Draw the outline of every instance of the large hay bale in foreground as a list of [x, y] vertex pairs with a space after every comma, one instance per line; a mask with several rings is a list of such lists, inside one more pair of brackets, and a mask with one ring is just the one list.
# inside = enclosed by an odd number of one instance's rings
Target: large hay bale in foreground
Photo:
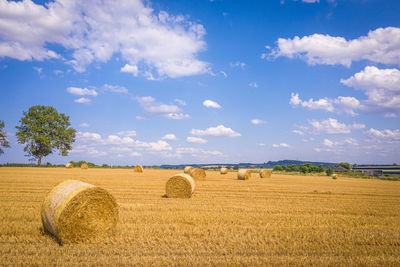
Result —
[[220, 170], [220, 174], [223, 174], [221, 175], [226, 174], [228, 173], [228, 169], [224, 167], [223, 166]]
[[266, 169], [260, 171], [260, 178], [271, 178], [271, 172], [268, 170], [264, 170]]
[[184, 174], [185, 173], [190, 175], [191, 172], [194, 168], [190, 166], [186, 166], [184, 170]]
[[115, 228], [118, 221], [118, 206], [114, 197], [105, 190], [99, 187], [76, 180], [68, 180], [59, 184], [48, 193], [43, 203], [41, 214], [42, 222], [45, 230], [53, 235], [62, 243], [75, 243], [103, 238], [112, 232]]
[[193, 168], [190, 173], [190, 176], [193, 177], [194, 180], [206, 180], [206, 173], [203, 169], [199, 168]]
[[74, 165], [72, 163], [68, 163], [64, 166], [67, 168], [74, 168]]
[[250, 179], [251, 175], [251, 171], [246, 169], [239, 169], [238, 172], [238, 179], [241, 180], [246, 180]]
[[82, 164], [81, 165], [81, 169], [88, 169], [88, 164], [84, 163]]
[[139, 165], [136, 165], [133, 169], [134, 172], [143, 172], [143, 167]]
[[195, 188], [195, 183], [191, 176], [190, 176], [186, 174], [176, 174], [167, 181], [166, 186], [166, 194], [168, 198], [190, 198], [194, 192]]

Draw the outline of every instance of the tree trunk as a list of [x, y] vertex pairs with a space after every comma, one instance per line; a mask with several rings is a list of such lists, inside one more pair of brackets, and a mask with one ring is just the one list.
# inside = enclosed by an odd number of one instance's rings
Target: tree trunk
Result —
[[38, 165], [40, 168], [41, 164], [42, 155], [38, 155]]

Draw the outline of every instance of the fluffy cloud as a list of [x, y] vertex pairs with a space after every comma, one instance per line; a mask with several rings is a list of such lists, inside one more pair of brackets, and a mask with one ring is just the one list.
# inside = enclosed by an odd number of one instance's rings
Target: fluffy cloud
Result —
[[380, 139], [389, 140], [400, 140], [400, 129], [391, 130], [387, 129], [381, 131], [373, 128], [370, 128], [369, 130], [365, 132], [365, 133], [371, 137]]
[[378, 69], [377, 67], [367, 66], [363, 71], [359, 72], [347, 79], [342, 79], [341, 83], [350, 87], [364, 91], [368, 98], [367, 103], [383, 110], [400, 111], [400, 71], [397, 69]]
[[265, 124], [268, 122], [258, 119], [253, 119], [252, 118], [251, 123], [255, 125]]
[[293, 133], [301, 135], [304, 135], [304, 132], [300, 130], [292, 130]]
[[[205, 49], [206, 45], [203, 39], [206, 31], [202, 25], [189, 21], [183, 15], [173, 16], [162, 10], [157, 15], [152, 8], [146, 7], [141, 0], [94, 1], [58, 0], [41, 5], [28, 0], [18, 2], [10, 1], [0, 1], [0, 57], [9, 57], [21, 60], [31, 60], [62, 59], [72, 66], [77, 72], [83, 72], [89, 64], [95, 61], [100, 62], [106, 62], [111, 59], [114, 54], [118, 54], [128, 64], [121, 68], [135, 74], [134, 66], [140, 66], [139, 72], [147, 72], [162, 76], [176, 77], [199, 74], [208, 72], [208, 63], [198, 60], [196, 55]], [[72, 56], [66, 59], [48, 46], [50, 44], [60, 45]]]
[[368, 60], [372, 62], [388, 64], [394, 64], [398, 65], [400, 61], [400, 28], [394, 27], [389, 27], [385, 28], [380, 28], [369, 32], [367, 36], [363, 36], [349, 41], [342, 37], [334, 37], [329, 35], [315, 34], [309, 36], [305, 36], [301, 38], [297, 36], [292, 39], [279, 38], [277, 42], [277, 47], [269, 53], [262, 54], [262, 58], [276, 58], [282, 56], [290, 58], [298, 57], [305, 60], [310, 65], [322, 64], [333, 65], [344, 65], [349, 67], [353, 61]]
[[364, 124], [358, 124], [346, 125], [345, 123], [341, 123], [336, 120], [337, 119], [330, 118], [329, 119], [321, 121], [314, 120], [308, 121], [312, 128], [307, 128], [312, 132], [310, 133], [319, 134], [346, 134], [351, 133], [351, 130], [356, 129], [354, 130], [366, 128]]
[[67, 90], [68, 93], [76, 95], [81, 95], [81, 96], [85, 95], [92, 96], [97, 96], [98, 94], [96, 90], [92, 89], [83, 88], [73, 87], [68, 87]]
[[222, 125], [219, 125], [215, 127], [210, 127], [204, 130], [196, 129], [192, 129], [190, 133], [193, 135], [202, 136], [211, 136], [230, 137], [237, 137], [241, 136], [241, 134], [236, 132], [230, 128], [228, 128]]
[[134, 76], [138, 76], [139, 71], [137, 65], [133, 65], [125, 64], [120, 70], [121, 72], [130, 73]]
[[283, 148], [286, 148], [291, 147], [286, 143], [282, 143], [278, 144], [273, 144], [272, 147], [277, 148], [281, 148], [279, 147]]
[[210, 100], [206, 100], [203, 102], [203, 106], [207, 107], [208, 108], [212, 108], [221, 109], [222, 107], [216, 102]]
[[135, 137], [136, 135], [136, 131], [134, 130], [130, 130], [128, 131], [121, 131], [117, 133], [119, 136], [128, 137]]
[[162, 139], [163, 140], [176, 140], [177, 139], [175, 135], [173, 134], [167, 134], [163, 136]]
[[307, 101], [301, 100], [298, 93], [292, 93], [289, 103], [293, 107], [301, 106], [308, 109], [313, 110], [324, 110], [330, 112], [342, 113], [346, 113], [352, 116], [356, 116], [358, 114], [354, 110], [363, 108], [363, 106], [359, 100], [353, 97], [346, 97], [340, 96], [336, 99], [324, 98], [317, 100], [311, 98]]
[[76, 139], [79, 141], [101, 141], [102, 139], [101, 135], [97, 133], [83, 132], [78, 132], [76, 136]]
[[122, 86], [116, 85], [103, 84], [105, 85], [103, 86], [105, 91], [107, 91], [117, 93], [121, 93], [126, 94], [128, 93], [128, 89]]
[[257, 82], [252, 82], [254, 83], [249, 83], [250, 88], [251, 87], [258, 88], [258, 86]]
[[207, 143], [207, 140], [204, 139], [199, 137], [187, 137], [186, 140], [188, 143], [197, 143], [202, 144]]
[[181, 119], [185, 119], [191, 117], [187, 114], [183, 114], [181, 108], [175, 105], [169, 105], [161, 103], [156, 102], [154, 98], [149, 96], [145, 96], [147, 97], [137, 97], [135, 98], [146, 114], [150, 116], [162, 116], [169, 119], [174, 119], [176, 120]]
[[91, 103], [91, 99], [85, 98], [84, 97], [74, 100], [74, 102], [82, 104], [86, 104]]

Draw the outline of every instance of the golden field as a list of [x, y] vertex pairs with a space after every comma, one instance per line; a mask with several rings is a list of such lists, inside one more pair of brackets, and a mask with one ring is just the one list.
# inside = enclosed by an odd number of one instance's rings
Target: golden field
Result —
[[[400, 182], [346, 178], [335, 180], [325, 177], [279, 175], [273, 174], [272, 178], [260, 179], [254, 172], [250, 180], [237, 180], [235, 172], [222, 175], [217, 172], [207, 171], [207, 181], [196, 181], [196, 191], [191, 199], [164, 199], [166, 180], [180, 171], [172, 170], [145, 170], [141, 174], [125, 169], [13, 168], [0, 168], [0, 265], [138, 265], [142, 266], [157, 265], [171, 266], [210, 265], [222, 266], [295, 265], [342, 265], [387, 266], [400, 265]], [[119, 222], [115, 234], [97, 243], [60, 246], [53, 238], [43, 233], [40, 215], [42, 202], [49, 191], [57, 184], [65, 179], [76, 179], [103, 187], [115, 196], [120, 207]]]

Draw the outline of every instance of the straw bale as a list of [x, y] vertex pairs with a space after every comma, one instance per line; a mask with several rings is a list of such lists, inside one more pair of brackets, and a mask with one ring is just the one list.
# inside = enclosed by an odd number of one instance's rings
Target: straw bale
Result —
[[88, 169], [88, 164], [84, 163], [82, 164], [81, 165], [81, 169]]
[[191, 176], [190, 176], [186, 174], [176, 174], [167, 181], [166, 186], [166, 194], [168, 198], [190, 198], [194, 192], [195, 188], [195, 183]]
[[72, 163], [68, 163], [64, 166], [67, 168], [74, 168], [74, 165]]
[[227, 174], [228, 173], [228, 169], [224, 167], [223, 166], [220, 170], [220, 172], [223, 176], [223, 174]]
[[44, 229], [58, 239], [62, 243], [76, 243], [96, 240], [100, 240], [111, 233], [115, 228], [118, 221], [118, 205], [112, 195], [102, 188], [76, 180], [66, 180], [55, 187], [48, 193], [42, 205], [41, 216]]
[[260, 178], [271, 178], [271, 172], [268, 170], [263, 169], [265, 170], [260, 170]]
[[194, 170], [194, 168], [190, 166], [186, 166], [184, 170], [184, 173], [189, 174], [189, 176], [192, 170], [193, 168]]
[[251, 175], [251, 171], [246, 169], [239, 169], [238, 172], [238, 179], [241, 180], [246, 180], [250, 179]]
[[332, 179], [336, 179], [340, 176], [337, 174], [333, 174], [332, 177]]
[[133, 169], [134, 172], [143, 172], [143, 167], [139, 165], [136, 165]]
[[203, 169], [199, 168], [193, 168], [190, 173], [190, 176], [193, 177], [194, 180], [206, 180], [206, 173]]

